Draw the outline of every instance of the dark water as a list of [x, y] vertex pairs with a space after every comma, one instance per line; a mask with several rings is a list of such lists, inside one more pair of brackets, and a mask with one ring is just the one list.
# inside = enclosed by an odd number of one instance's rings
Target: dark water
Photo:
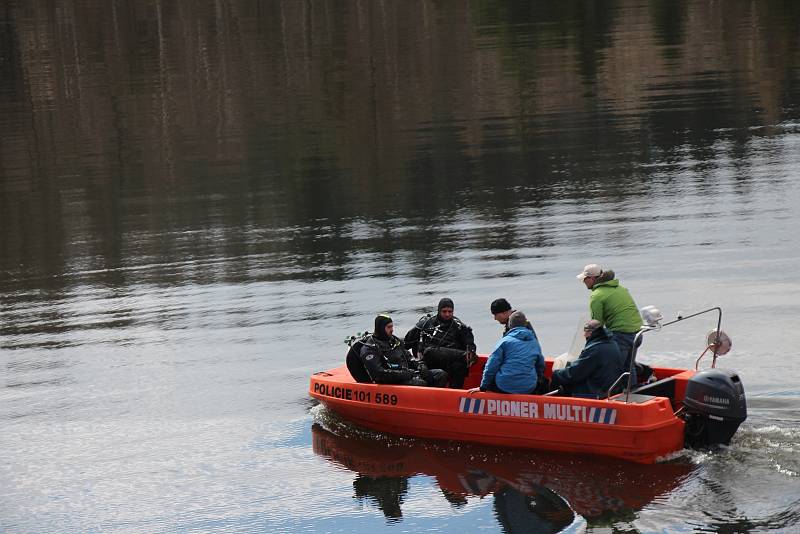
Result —
[[[17, 1], [0, 4], [0, 530], [11, 532], [80, 531], [551, 532], [795, 532], [800, 524], [800, 373], [797, 366], [800, 164], [800, 4], [789, 1], [626, 1], [562, 2], [314, 1], [233, 2]], [[735, 348], [722, 365], [738, 369], [748, 393], [749, 418], [728, 450], [712, 454], [685, 451], [663, 465], [644, 467], [605, 460], [393, 438], [355, 430], [314, 405], [306, 395], [309, 374], [341, 363], [345, 336], [369, 328], [376, 312], [390, 312], [401, 333], [445, 295], [455, 299], [457, 315], [473, 326], [480, 351], [488, 351], [500, 332], [488, 312], [489, 301], [502, 295], [529, 315], [548, 355], [567, 350], [589, 295], [573, 276], [591, 261], [613, 268], [641, 305], [656, 304], [670, 317], [720, 304]], [[645, 341], [642, 360], [691, 367], [714, 319], [664, 330]]]

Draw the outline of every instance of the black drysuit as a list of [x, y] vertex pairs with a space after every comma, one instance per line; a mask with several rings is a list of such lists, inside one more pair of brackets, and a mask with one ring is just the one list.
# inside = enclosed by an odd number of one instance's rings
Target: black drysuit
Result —
[[405, 335], [405, 344], [416, 355], [421, 355], [423, 360], [428, 367], [444, 369], [449, 376], [451, 388], [462, 388], [468, 371], [467, 353], [474, 353], [476, 349], [474, 338], [471, 328], [455, 317], [448, 321], [444, 321], [438, 316], [429, 315], [421, 318], [415, 326]]
[[360, 359], [372, 381], [379, 384], [397, 384], [441, 387], [447, 382], [447, 374], [440, 369], [434, 369], [428, 370], [424, 364], [410, 355], [403, 346], [403, 342], [395, 336], [391, 336], [388, 340], [379, 339], [374, 335], [368, 335], [361, 341], [362, 345], [359, 352]]

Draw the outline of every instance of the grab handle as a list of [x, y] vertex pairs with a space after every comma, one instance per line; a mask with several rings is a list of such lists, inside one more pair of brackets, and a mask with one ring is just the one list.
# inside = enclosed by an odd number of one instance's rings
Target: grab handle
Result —
[[611, 397], [612, 391], [624, 380], [628, 378], [631, 373], [629, 372], [623, 372], [614, 383], [610, 387], [608, 391], [606, 396], [607, 398]]

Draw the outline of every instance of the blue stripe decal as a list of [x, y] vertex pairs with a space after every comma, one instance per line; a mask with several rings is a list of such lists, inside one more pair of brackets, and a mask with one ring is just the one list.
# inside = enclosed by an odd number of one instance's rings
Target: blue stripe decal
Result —
[[481, 407], [482, 400], [478, 399], [475, 399], [474, 406], [472, 412], [475, 414], [479, 413], [480, 405]]
[[610, 424], [612, 421], [613, 417], [611, 417], [615, 415], [615, 410], [608, 409], [606, 415], [604, 422], [606, 424]]
[[472, 400], [474, 400], [470, 398], [467, 398], [465, 403], [464, 408], [465, 413], [470, 413], [471, 409]]

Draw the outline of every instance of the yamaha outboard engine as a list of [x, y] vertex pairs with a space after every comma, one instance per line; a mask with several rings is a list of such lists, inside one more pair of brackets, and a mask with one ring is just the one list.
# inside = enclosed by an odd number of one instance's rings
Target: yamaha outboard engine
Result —
[[703, 448], [721, 444], [727, 445], [740, 425], [747, 417], [745, 393], [738, 375], [733, 371], [717, 369], [708, 369], [697, 373], [688, 381], [683, 402], [686, 425], [685, 442], [688, 447]]

